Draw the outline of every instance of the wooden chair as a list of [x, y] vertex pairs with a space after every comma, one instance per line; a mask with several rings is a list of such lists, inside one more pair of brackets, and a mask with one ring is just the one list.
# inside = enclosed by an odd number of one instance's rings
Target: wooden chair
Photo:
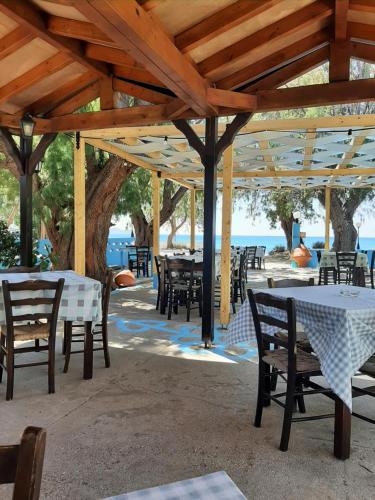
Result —
[[[94, 342], [102, 342], [102, 347], [93, 347], [93, 351], [98, 351], [103, 350], [104, 352], [105, 367], [110, 368], [110, 357], [108, 345], [108, 318], [110, 295], [112, 290], [113, 278], [112, 271], [107, 270], [105, 278], [102, 284], [102, 317], [100, 323], [97, 323], [94, 328], [93, 333]], [[85, 326], [83, 323], [65, 322], [64, 327], [63, 352], [65, 353], [64, 374], [68, 371], [71, 353], [72, 354], [84, 353], [84, 349], [71, 351], [72, 343], [83, 343], [85, 336]], [[79, 332], [73, 334], [73, 329], [79, 329]]]
[[22, 436], [20, 444], [12, 445], [0, 446], [0, 484], [9, 484], [14, 483], [13, 496], [13, 500], [38, 500], [40, 495], [40, 491], [43, 467], [46, 439], [46, 432], [44, 429], [30, 426], [25, 429]]
[[[59, 307], [65, 279], [60, 279], [56, 282], [41, 280], [35, 280], [16, 283], [10, 283], [6, 280], [2, 281], [6, 322], [6, 326], [1, 328], [0, 361], [0, 383], [2, 379], [3, 369], [7, 370], [7, 381], [6, 400], [11, 400], [13, 396], [14, 378], [14, 368], [48, 365], [48, 393], [55, 393], [55, 349], [56, 327]], [[27, 352], [38, 352], [40, 351], [48, 351], [48, 361], [19, 364], [14, 365], [14, 355]], [[28, 341], [45, 339], [48, 345], [28, 347], [15, 347], [15, 341]], [[17, 306], [33, 307], [44, 306], [50, 312], [33, 312], [17, 315]], [[26, 298], [11, 296], [17, 292], [21, 292], [23, 297], [27, 294]], [[6, 362], [4, 365], [4, 357], [6, 357]], [[41, 291], [44, 296], [39, 296]]]
[[246, 298], [246, 291], [247, 269], [247, 253], [243, 251], [240, 255], [239, 267], [238, 268], [234, 275], [234, 298], [237, 303], [238, 293], [239, 292], [241, 303], [242, 305]]
[[250, 269], [254, 270], [256, 265], [256, 254], [257, 246], [246, 246], [245, 249], [245, 257], [246, 255], [245, 264], [245, 280], [247, 284], [248, 279], [247, 274], [249, 269]]
[[200, 280], [195, 280], [194, 272], [195, 264], [195, 260], [173, 259], [168, 258], [166, 260], [168, 280], [167, 286], [168, 290], [168, 320], [171, 320], [172, 308], [177, 315], [178, 311], [178, 304], [186, 304], [186, 321], [190, 321], [191, 303], [198, 300], [199, 315], [202, 316], [202, 285]]
[[331, 285], [329, 284], [336, 285], [337, 283], [337, 271], [335, 267], [321, 267], [319, 270], [319, 278], [318, 285]]
[[40, 272], [40, 266], [38, 265], [36, 266], [31, 267], [23, 266], [16, 266], [5, 269], [0, 269], [0, 274], [15, 273], [33, 273]]
[[[232, 308], [233, 315], [236, 313], [235, 287], [235, 277], [237, 257], [236, 255], [231, 256], [230, 279], [230, 301]], [[219, 275], [215, 281], [215, 285], [214, 289], [215, 291], [215, 295], [214, 302], [216, 307], [220, 307], [221, 297], [221, 278]]]
[[337, 275], [338, 283], [353, 284], [353, 280], [355, 276], [355, 272], [357, 257], [357, 252], [336, 252], [337, 266]]
[[367, 283], [369, 280], [371, 288], [374, 289], [374, 275], [375, 257], [375, 250], [373, 250], [370, 264], [369, 273], [366, 273], [365, 278]]
[[[165, 259], [167, 258], [160, 256], [154, 256], [155, 264], [157, 272], [158, 284], [158, 290], [157, 297], [156, 310], [158, 310], [159, 309], [162, 298], [166, 296], [167, 281], [167, 277]], [[164, 280], [161, 279], [161, 274], [163, 268], [164, 276]], [[164, 288], [164, 290], [162, 290], [162, 285]], [[163, 263], [164, 265], [161, 264]]]
[[[263, 407], [268, 406], [273, 401], [284, 408], [284, 415], [280, 447], [280, 451], [287, 451], [292, 423], [300, 421], [314, 420], [335, 416], [333, 415], [322, 415], [307, 417], [293, 417], [294, 402], [297, 400], [300, 412], [305, 414], [304, 396], [319, 393], [326, 394], [333, 398], [332, 391], [310, 382], [310, 377], [322, 376], [319, 361], [316, 357], [297, 348], [296, 339], [296, 317], [295, 304], [293, 298], [282, 298], [263, 293], [255, 293], [249, 288], [248, 295], [256, 333], [259, 357], [258, 398], [254, 425], [260, 428], [262, 419]], [[286, 392], [275, 394], [271, 394], [271, 379], [275, 372], [271, 372], [271, 367], [286, 380], [287, 386]], [[287, 331], [287, 341], [275, 338], [264, 326], [281, 329]], [[278, 349], [270, 351], [270, 344], [278, 345]], [[314, 390], [304, 390], [304, 387], [314, 387]], [[275, 314], [276, 310], [280, 312], [280, 316], [286, 319], [281, 320], [279, 314]], [[285, 396], [285, 404], [279, 400]], [[272, 308], [273, 315], [270, 313], [268, 308]]]

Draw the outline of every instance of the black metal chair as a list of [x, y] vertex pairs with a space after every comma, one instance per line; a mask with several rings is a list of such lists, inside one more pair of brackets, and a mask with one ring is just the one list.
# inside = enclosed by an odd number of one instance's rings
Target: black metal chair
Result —
[[190, 321], [191, 304], [196, 301], [198, 302], [199, 314], [202, 317], [202, 285], [200, 279], [196, 280], [194, 275], [195, 261], [193, 260], [181, 259], [173, 259], [167, 258], [166, 263], [168, 279], [167, 285], [168, 303], [168, 320], [171, 320], [172, 308], [176, 315], [178, 312], [178, 306], [182, 304], [186, 306], [186, 321]]
[[[17, 368], [44, 365], [48, 365], [48, 393], [55, 393], [55, 344], [57, 319], [64, 282], [62, 278], [57, 281], [32, 280], [16, 283], [11, 283], [7, 280], [2, 281], [6, 322], [6, 327], [1, 327], [0, 354], [0, 383], [2, 379], [3, 369], [7, 370], [7, 381], [6, 400], [13, 400], [14, 376], [14, 369]], [[37, 362], [19, 364], [15, 365], [15, 355], [28, 352], [40, 352], [48, 350], [48, 360]], [[15, 347], [15, 341], [32, 341], [47, 340], [47, 345], [36, 345], [28, 347]], [[17, 314], [20, 306], [36, 308], [33, 312], [22, 314]], [[40, 312], [36, 312], [39, 305], [41, 308]], [[4, 365], [4, 356], [7, 361]]]
[[318, 285], [336, 285], [337, 283], [337, 271], [335, 267], [321, 267], [319, 270], [319, 278]]
[[[257, 340], [259, 359], [258, 398], [254, 425], [260, 428], [262, 419], [263, 407], [268, 406], [273, 401], [284, 408], [284, 415], [280, 447], [280, 451], [287, 451], [292, 423], [302, 421], [315, 420], [334, 416], [333, 414], [312, 416], [293, 417], [294, 403], [297, 401], [300, 412], [305, 413], [304, 396], [320, 393], [334, 397], [332, 391], [315, 383], [312, 390], [304, 389], [304, 387], [312, 387], [310, 377], [322, 376], [319, 361], [315, 356], [298, 349], [296, 342], [296, 317], [295, 304], [293, 298], [282, 298], [263, 293], [255, 293], [249, 288], [248, 297], [253, 317]], [[275, 369], [277, 374], [281, 376], [286, 380], [287, 386], [286, 392], [271, 394], [271, 379], [276, 372], [271, 372], [271, 366]], [[287, 332], [287, 341], [275, 337], [267, 331], [267, 327], [282, 329]], [[278, 349], [270, 351], [270, 344], [277, 345]], [[279, 400], [285, 396], [285, 404]]]
[[[93, 333], [94, 342], [100, 342], [102, 343], [101, 347], [94, 347], [93, 351], [103, 350], [104, 352], [105, 368], [110, 367], [110, 357], [108, 343], [108, 318], [110, 295], [112, 290], [113, 278], [112, 271], [108, 270], [104, 280], [102, 283], [102, 317], [100, 323], [97, 323], [94, 328]], [[73, 354], [83, 353], [84, 349], [71, 351], [72, 343], [83, 343], [85, 336], [84, 330], [86, 326], [82, 323], [70, 322], [65, 322], [64, 325], [63, 351], [65, 355], [64, 372], [65, 374], [68, 370], [70, 361], [70, 355]], [[81, 330], [77, 333], [73, 333], [73, 329]]]
[[337, 266], [337, 279], [339, 284], [345, 283], [346, 284], [352, 284], [355, 277], [355, 271], [357, 259], [357, 252], [336, 252]]

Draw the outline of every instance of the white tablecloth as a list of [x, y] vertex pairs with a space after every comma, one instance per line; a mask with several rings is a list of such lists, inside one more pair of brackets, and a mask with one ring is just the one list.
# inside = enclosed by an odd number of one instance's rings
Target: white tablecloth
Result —
[[[337, 263], [336, 252], [325, 252], [321, 254], [320, 267], [333, 267], [337, 268]], [[368, 259], [366, 254], [358, 252], [357, 256], [356, 267], [362, 268], [366, 271], [368, 271]]]
[[[97, 322], [100, 320], [102, 312], [101, 307], [101, 283], [88, 277], [81, 276], [73, 271], [49, 271], [37, 273], [8, 273], [0, 274], [0, 324], [5, 324], [5, 315], [1, 282], [7, 280], [14, 283], [29, 280], [43, 280], [56, 281], [62, 277], [65, 281], [59, 311], [58, 319], [70, 321], [90, 321]], [[21, 306], [17, 314], [43, 311], [43, 306]], [[16, 293], [18, 298], [29, 296], [31, 292], [13, 292], [12, 295]], [[50, 291], [44, 290], [36, 293], [40, 296], [52, 293]]]
[[[375, 290], [367, 288], [339, 285], [270, 289], [261, 291], [278, 296], [295, 298], [297, 321], [302, 324], [315, 352], [319, 358], [322, 371], [330, 387], [345, 403], [351, 410], [352, 406], [351, 378], [363, 364], [375, 351]], [[239, 312], [231, 322], [226, 342], [230, 344], [247, 341], [254, 342], [256, 339], [253, 320], [248, 300], [245, 301]], [[354, 291], [359, 291], [359, 297], [343, 296], [339, 293], [343, 290]]]
[[203, 476], [142, 490], [132, 492], [105, 499], [107, 500], [200, 500], [246, 500], [246, 498], [225, 471], [221, 471]]

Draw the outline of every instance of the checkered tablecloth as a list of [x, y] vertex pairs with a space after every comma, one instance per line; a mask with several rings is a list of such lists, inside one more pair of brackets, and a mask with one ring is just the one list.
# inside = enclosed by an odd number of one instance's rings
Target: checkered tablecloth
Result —
[[[58, 319], [66, 321], [89, 321], [98, 322], [101, 318], [101, 283], [88, 277], [81, 276], [72, 271], [49, 271], [37, 273], [18, 273], [0, 274], [0, 324], [5, 324], [5, 315], [1, 283], [4, 279], [14, 283], [34, 279], [56, 281], [62, 277], [65, 281], [59, 311]], [[27, 314], [33, 312], [42, 312], [44, 306], [22, 306], [17, 309], [17, 314]], [[19, 299], [28, 296], [31, 292], [13, 292]], [[51, 291], [44, 290], [37, 292], [33, 292], [37, 296], [51, 294]]]
[[[351, 378], [363, 364], [375, 351], [375, 290], [367, 288], [340, 285], [270, 289], [260, 291], [278, 296], [295, 298], [297, 321], [303, 325], [306, 334], [315, 352], [319, 358], [323, 375], [331, 388], [345, 403], [351, 410], [352, 406]], [[231, 322], [226, 342], [230, 344], [247, 341], [254, 342], [256, 338], [253, 320], [248, 300], [245, 301], [237, 315]], [[341, 291], [359, 291], [358, 297], [348, 296], [342, 296]]]
[[108, 498], [105, 500], [143, 500], [147, 499], [154, 500], [225, 500], [246, 500], [246, 498], [225, 471], [218, 472], [199, 477], [172, 483], [156, 487], [145, 489]]
[[[326, 267], [333, 267], [337, 268], [337, 263], [336, 252], [324, 252], [321, 256], [320, 264], [319, 264], [321, 268]], [[358, 252], [357, 256], [356, 267], [361, 268], [363, 268], [367, 273], [368, 269], [368, 259], [366, 254]]]
[[[172, 258], [188, 260], [194, 260], [196, 264], [197, 263], [202, 263], [203, 261], [203, 254], [199, 253], [199, 254], [196, 253], [192, 255], [178, 256], [171, 256], [168, 258]], [[221, 275], [221, 254], [216, 252], [215, 257], [215, 273], [216, 277]], [[239, 256], [236, 261], [235, 269], [239, 269]], [[234, 252], [232, 252], [231, 256], [238, 255]]]

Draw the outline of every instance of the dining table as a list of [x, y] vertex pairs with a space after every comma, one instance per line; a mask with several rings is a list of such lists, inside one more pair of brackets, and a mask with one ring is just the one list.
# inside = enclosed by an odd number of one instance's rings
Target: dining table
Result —
[[225, 471], [216, 472], [193, 478], [149, 488], [126, 493], [111, 497], [106, 498], [105, 500], [144, 500], [148, 499], [153, 500], [246, 500], [246, 498], [237, 486]]
[[[30, 280], [38, 280], [57, 281], [61, 278], [65, 279], [58, 315], [58, 320], [66, 322], [72, 322], [77, 321], [85, 324], [84, 348], [83, 379], [91, 379], [93, 375], [93, 328], [97, 322], [101, 321], [102, 309], [102, 286], [100, 282], [85, 276], [80, 275], [71, 270], [65, 270], [63, 271], [50, 271], [31, 273], [2, 273], [0, 276], [0, 325], [5, 324], [5, 312], [2, 289], [2, 281], [6, 280], [11, 283], [15, 283]], [[18, 306], [17, 314], [28, 314], [32, 312], [43, 312], [43, 305], [36, 306]], [[49, 292], [45, 290], [32, 293], [36, 294], [45, 294]], [[29, 294], [32, 292], [17, 292], [22, 300], [21, 294]]]
[[[343, 285], [314, 286], [267, 289], [258, 289], [253, 292], [262, 292], [281, 297], [294, 299], [296, 311], [296, 321], [302, 325], [315, 353], [318, 357], [321, 365], [321, 370], [329, 386], [335, 394], [335, 421], [334, 454], [337, 458], [345, 459], [350, 456], [351, 419], [352, 405], [352, 378], [360, 368], [375, 351], [375, 289]], [[248, 299], [247, 298], [230, 324], [226, 341], [229, 345], [241, 342], [256, 342], [256, 337], [253, 319]]]
[[[320, 264], [319, 262], [319, 267], [324, 268], [328, 267], [332, 268], [333, 267], [337, 269], [337, 257], [336, 252], [324, 251], [321, 255]], [[363, 269], [366, 273], [368, 270], [368, 257], [365, 253], [357, 252], [356, 267]]]

